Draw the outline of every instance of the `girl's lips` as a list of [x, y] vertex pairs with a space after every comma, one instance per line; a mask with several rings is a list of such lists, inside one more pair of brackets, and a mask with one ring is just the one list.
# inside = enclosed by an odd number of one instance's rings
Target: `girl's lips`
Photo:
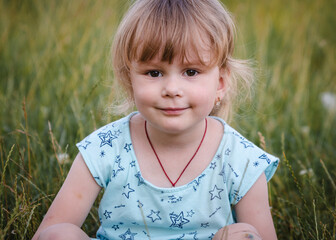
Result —
[[188, 107], [185, 107], [181, 108], [158, 108], [166, 114], [169, 115], [179, 115], [183, 113], [184, 111], [188, 109]]

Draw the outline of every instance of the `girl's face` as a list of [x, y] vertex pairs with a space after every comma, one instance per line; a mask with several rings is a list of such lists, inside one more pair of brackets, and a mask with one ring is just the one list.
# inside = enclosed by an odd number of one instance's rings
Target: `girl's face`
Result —
[[[204, 118], [208, 116], [212, 109], [217, 97], [222, 98], [224, 91], [224, 78], [223, 71], [217, 66], [210, 67], [201, 64], [198, 59], [197, 55], [190, 53], [188, 56], [188, 62], [181, 62], [177, 57], [171, 64], [160, 61], [158, 56], [149, 62], [139, 62], [133, 61], [130, 70], [130, 74], [135, 104], [138, 110], [151, 127], [154, 127], [163, 132], [174, 134], [186, 131], [191, 130], [195, 127], [203, 126]], [[204, 51], [199, 53], [205, 63], [210, 63], [210, 51]]]

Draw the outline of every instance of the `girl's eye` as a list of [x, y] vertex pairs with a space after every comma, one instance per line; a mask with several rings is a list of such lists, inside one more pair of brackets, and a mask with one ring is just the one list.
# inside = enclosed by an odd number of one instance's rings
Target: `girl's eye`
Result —
[[149, 71], [147, 74], [148, 76], [153, 77], [162, 77], [162, 73], [161, 72], [156, 70], [152, 70], [153, 71]]
[[189, 69], [185, 71], [185, 75], [189, 76], [190, 77], [196, 76], [198, 73], [198, 71], [191, 69]]

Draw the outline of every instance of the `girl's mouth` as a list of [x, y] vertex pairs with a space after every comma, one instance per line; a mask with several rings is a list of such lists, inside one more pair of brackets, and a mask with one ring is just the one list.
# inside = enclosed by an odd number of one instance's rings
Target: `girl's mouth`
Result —
[[189, 107], [175, 107], [171, 108], [158, 108], [167, 115], [179, 115], [186, 111]]

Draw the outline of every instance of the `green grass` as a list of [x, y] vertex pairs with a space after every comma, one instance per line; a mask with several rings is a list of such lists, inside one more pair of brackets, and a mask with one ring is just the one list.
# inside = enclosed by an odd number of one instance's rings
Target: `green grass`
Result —
[[[77, 152], [75, 143], [98, 127], [118, 117], [107, 114], [107, 109], [113, 98], [112, 75], [108, 60], [110, 44], [116, 25], [127, 7], [124, 0], [86, 1], [10, 1], [0, 0], [0, 171], [1, 175], [0, 196], [0, 239], [30, 239], [61, 185]], [[266, 150], [282, 158], [279, 168], [269, 185], [273, 217], [279, 239], [336, 239], [336, 128], [336, 111], [327, 110], [321, 103], [321, 93], [326, 92], [336, 93], [336, 34], [334, 30], [336, 23], [334, 12], [336, 2], [332, 0], [309, 1], [305, 0], [292, 1], [244, 0], [226, 2], [227, 7], [233, 12], [238, 26], [237, 57], [256, 59], [257, 80], [252, 101], [242, 104], [232, 124], [247, 137], [259, 145], [265, 144]], [[96, 204], [84, 225], [84, 229], [93, 236], [98, 226]], [[63, 163], [58, 162], [63, 155], [68, 160]], [[265, 138], [264, 144], [261, 135]]]

